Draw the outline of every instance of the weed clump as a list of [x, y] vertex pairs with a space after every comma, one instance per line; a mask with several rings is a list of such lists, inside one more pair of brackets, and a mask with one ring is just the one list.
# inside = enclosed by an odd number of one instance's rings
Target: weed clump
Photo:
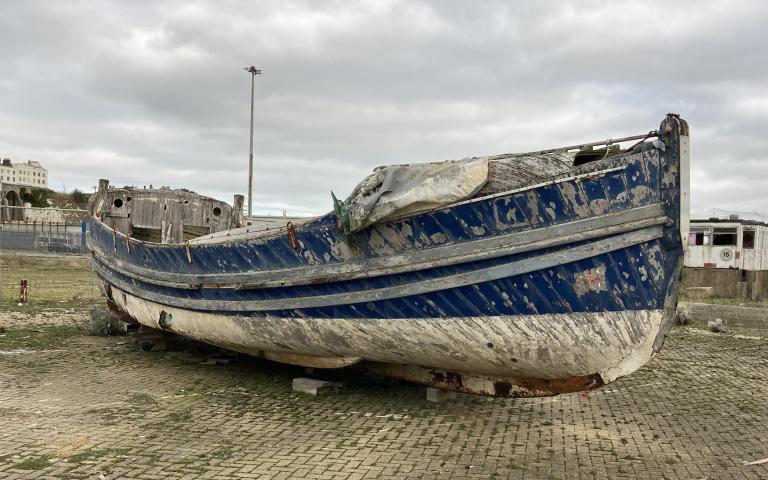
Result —
[[103, 306], [96, 306], [90, 310], [90, 315], [86, 326], [86, 330], [89, 335], [98, 336], [114, 336], [124, 334], [125, 330], [122, 322], [119, 317]]

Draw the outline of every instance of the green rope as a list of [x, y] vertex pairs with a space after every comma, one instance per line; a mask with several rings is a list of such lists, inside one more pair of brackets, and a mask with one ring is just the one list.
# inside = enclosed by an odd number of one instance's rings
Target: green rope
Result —
[[345, 232], [349, 233], [351, 229], [350, 217], [348, 207], [345, 203], [339, 200], [331, 190], [333, 205], [335, 215], [340, 219]]

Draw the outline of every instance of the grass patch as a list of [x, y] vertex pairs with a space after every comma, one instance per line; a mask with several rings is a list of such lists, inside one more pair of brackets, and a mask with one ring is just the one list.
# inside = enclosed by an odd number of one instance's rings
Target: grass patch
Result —
[[[40, 308], [63, 307], [86, 307], [101, 301], [96, 279], [91, 267], [90, 258], [85, 256], [57, 256], [4, 253], [0, 255], [0, 285], [2, 289], [2, 297], [0, 297], [0, 311], [34, 311]], [[22, 279], [27, 280], [29, 291], [29, 303], [18, 307], [19, 293], [19, 284]]]
[[233, 456], [234, 452], [234, 448], [231, 446], [223, 446], [213, 451], [209, 454], [210, 458], [220, 460], [227, 460]]
[[191, 420], [192, 416], [191, 411], [187, 410], [183, 410], [181, 411], [177, 411], [169, 413], [166, 417], [166, 421], [173, 423], [182, 423]]
[[103, 407], [104, 408], [99, 408], [87, 410], [85, 413], [97, 416], [99, 418], [99, 422], [104, 425], [116, 425], [120, 418], [120, 414], [119, 410], [115, 408]]
[[0, 350], [12, 350], [16, 349], [39, 350], [52, 349], [60, 346], [70, 337], [81, 335], [82, 331], [79, 327], [68, 325], [42, 325], [38, 326], [27, 326], [23, 328], [8, 328], [4, 337], [0, 337]]
[[681, 302], [692, 303], [700, 303], [733, 306], [740, 306], [764, 308], [768, 308], [768, 299], [756, 300], [733, 298], [713, 297], [709, 298], [693, 299], [682, 295], [680, 299]]
[[89, 449], [71, 456], [65, 460], [69, 463], [81, 463], [87, 460], [96, 460], [109, 455], [122, 456], [126, 455], [129, 449], [116, 449], [104, 448], [102, 449]]
[[40, 470], [46, 468], [51, 465], [47, 454], [42, 456], [35, 456], [29, 457], [18, 463], [13, 468], [24, 470]]
[[151, 395], [145, 392], [133, 392], [128, 396], [127, 400], [131, 405], [138, 406], [153, 406], [158, 404], [157, 400]]

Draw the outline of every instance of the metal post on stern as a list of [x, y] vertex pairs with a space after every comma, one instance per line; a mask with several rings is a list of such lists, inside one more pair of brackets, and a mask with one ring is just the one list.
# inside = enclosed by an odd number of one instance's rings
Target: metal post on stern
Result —
[[250, 116], [250, 130], [249, 153], [249, 163], [248, 186], [248, 219], [252, 218], [252, 195], [253, 173], [253, 125], [254, 103], [254, 80], [256, 75], [259, 75], [263, 72], [252, 65], [249, 67], [243, 67], [247, 72], [251, 73], [251, 93]]

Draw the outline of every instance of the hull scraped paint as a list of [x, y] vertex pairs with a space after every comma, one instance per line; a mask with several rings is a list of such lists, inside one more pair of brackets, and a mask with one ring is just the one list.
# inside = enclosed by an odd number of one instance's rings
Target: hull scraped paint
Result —
[[[88, 241], [95, 269], [109, 306], [127, 320], [259, 357], [316, 368], [356, 368], [452, 391], [506, 397], [544, 396], [596, 388], [641, 368], [662, 346], [675, 317], [687, 225], [689, 132], [686, 121], [669, 113], [657, 132], [536, 152], [470, 158], [456, 162], [380, 167], [344, 201], [333, 198], [333, 212], [313, 219], [242, 219], [243, 196], [236, 196], [234, 206], [184, 190], [111, 188], [105, 179], [91, 201], [92, 226]], [[473, 176], [465, 188], [442, 193], [436, 185], [460, 185], [464, 174]]]

